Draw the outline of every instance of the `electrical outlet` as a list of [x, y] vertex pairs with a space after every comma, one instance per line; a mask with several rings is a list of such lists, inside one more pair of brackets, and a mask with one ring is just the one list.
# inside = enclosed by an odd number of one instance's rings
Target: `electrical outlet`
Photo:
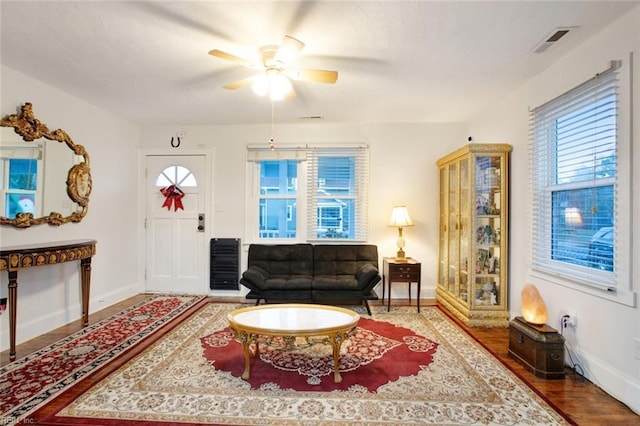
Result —
[[635, 338], [635, 358], [639, 360], [640, 360], [640, 338]]
[[561, 318], [561, 324], [563, 328], [572, 327], [576, 327], [577, 323], [577, 316], [576, 312], [570, 312], [563, 314]]

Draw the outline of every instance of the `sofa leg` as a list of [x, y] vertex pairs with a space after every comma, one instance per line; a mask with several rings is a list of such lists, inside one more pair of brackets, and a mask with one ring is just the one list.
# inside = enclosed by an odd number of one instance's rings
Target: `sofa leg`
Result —
[[258, 306], [260, 302], [261, 299], [259, 297], [256, 302], [255, 306]]
[[363, 301], [364, 303], [369, 316], [373, 315], [372, 314], [370, 307], [368, 303], [368, 300], [364, 299]]

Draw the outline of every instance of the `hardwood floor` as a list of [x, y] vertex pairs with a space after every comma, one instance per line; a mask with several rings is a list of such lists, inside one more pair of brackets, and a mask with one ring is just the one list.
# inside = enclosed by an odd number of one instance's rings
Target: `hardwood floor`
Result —
[[[480, 341], [512, 370], [572, 419], [578, 425], [640, 425], [640, 416], [635, 414], [626, 406], [610, 396], [597, 386], [572, 371], [568, 371], [564, 380], [547, 380], [538, 378], [522, 365], [508, 355], [508, 329], [497, 328], [485, 329], [477, 328], [465, 329]], [[82, 321], [78, 320], [17, 346], [17, 354], [19, 358], [48, 345], [81, 329]], [[108, 317], [142, 300], [145, 295], [138, 295], [99, 311], [90, 315], [91, 324]], [[8, 351], [0, 353], [0, 367], [9, 363]], [[245, 299], [233, 299], [225, 298], [211, 301], [221, 302], [246, 303]], [[408, 305], [408, 300], [392, 300], [392, 306]], [[435, 305], [435, 300], [421, 300], [421, 306]], [[382, 302], [372, 302], [371, 306], [380, 305]]]

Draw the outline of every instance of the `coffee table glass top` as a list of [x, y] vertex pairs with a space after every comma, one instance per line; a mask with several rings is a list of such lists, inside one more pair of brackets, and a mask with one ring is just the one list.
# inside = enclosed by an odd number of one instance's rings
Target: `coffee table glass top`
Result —
[[243, 328], [269, 332], [303, 334], [307, 331], [327, 331], [337, 328], [342, 328], [357, 324], [360, 316], [352, 310], [331, 306], [306, 304], [274, 304], [238, 309], [227, 315], [231, 324], [236, 324]]

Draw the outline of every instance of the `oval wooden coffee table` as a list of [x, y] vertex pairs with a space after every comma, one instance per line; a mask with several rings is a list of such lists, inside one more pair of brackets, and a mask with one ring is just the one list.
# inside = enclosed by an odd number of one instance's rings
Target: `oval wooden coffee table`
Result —
[[228, 319], [232, 333], [242, 344], [245, 363], [245, 368], [241, 378], [247, 381], [250, 377], [250, 360], [251, 356], [250, 345], [255, 343], [255, 355], [259, 355], [259, 340], [270, 342], [273, 337], [281, 337], [289, 345], [293, 345], [296, 338], [300, 337], [308, 339], [319, 336], [325, 336], [328, 343], [332, 346], [334, 366], [334, 382], [339, 384], [342, 380], [339, 370], [340, 349], [342, 344], [350, 335], [357, 326], [360, 316], [356, 313], [350, 310], [332, 306], [305, 304], [273, 304], [237, 309], [228, 314]]

